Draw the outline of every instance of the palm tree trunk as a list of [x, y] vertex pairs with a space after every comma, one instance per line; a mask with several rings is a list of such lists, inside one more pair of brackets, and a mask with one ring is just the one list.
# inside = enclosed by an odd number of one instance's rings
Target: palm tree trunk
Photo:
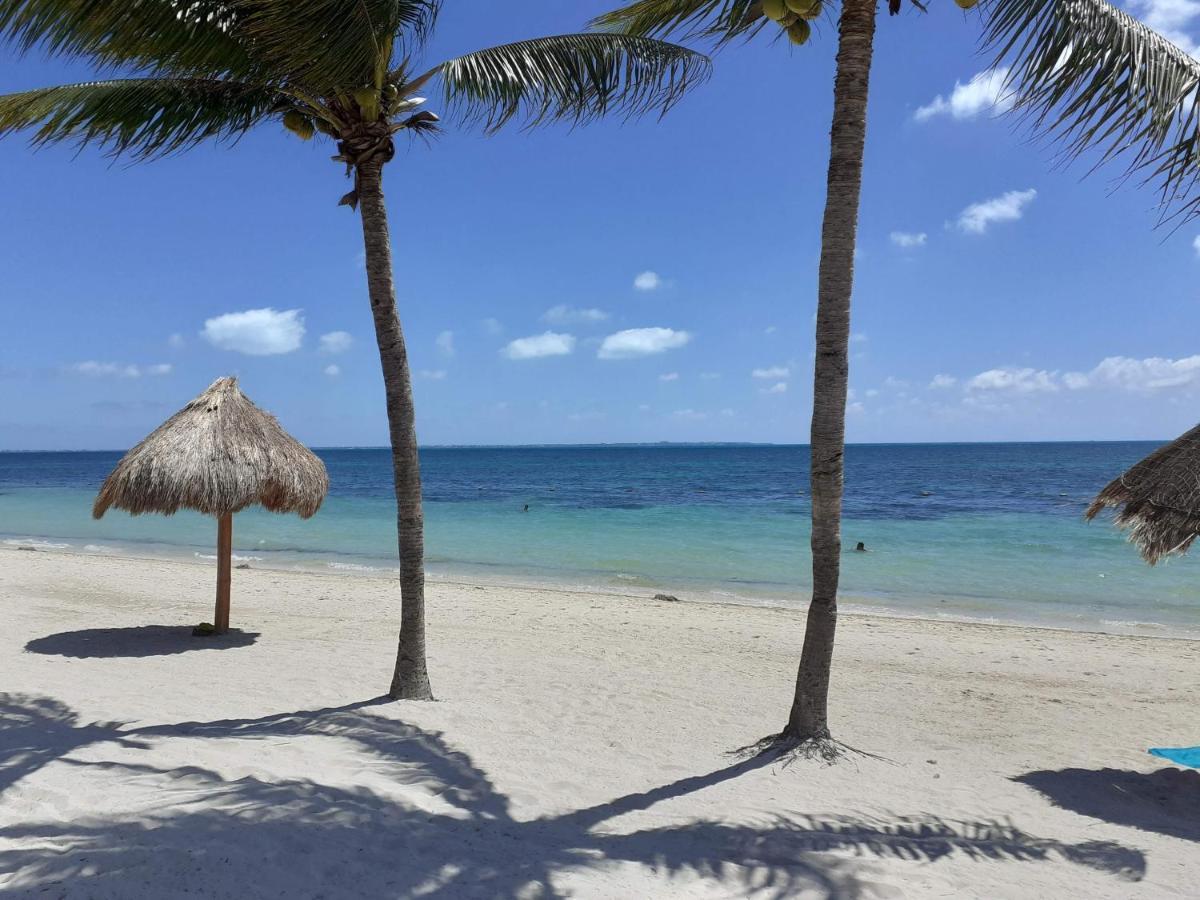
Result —
[[432, 700], [432, 693], [427, 672], [425, 639], [422, 495], [411, 378], [404, 339], [396, 308], [389, 230], [382, 188], [382, 159], [378, 155], [358, 166], [357, 192], [361, 210], [369, 294], [384, 380], [396, 497], [401, 590], [401, 621], [396, 662], [389, 693], [392, 699]]
[[847, 397], [850, 308], [865, 136], [869, 77], [872, 58], [877, 0], [844, 0], [840, 20], [831, 144], [819, 274], [811, 447], [812, 551], [813, 587], [794, 698], [784, 736], [800, 740], [828, 739], [827, 703], [837, 615], [837, 593], [840, 570], [845, 415]]

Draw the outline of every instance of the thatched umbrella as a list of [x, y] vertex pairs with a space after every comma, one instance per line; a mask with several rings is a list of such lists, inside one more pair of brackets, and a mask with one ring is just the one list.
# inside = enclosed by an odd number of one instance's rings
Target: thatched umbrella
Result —
[[1173, 441], [1158, 449], [1107, 485], [1097, 496], [1084, 514], [1089, 520], [1106, 507], [1124, 507], [1116, 513], [1115, 523], [1120, 527], [1129, 529], [1129, 539], [1137, 545], [1143, 558], [1153, 566], [1163, 555], [1186, 552], [1200, 533], [1200, 425]]
[[218, 573], [214, 629], [218, 634], [228, 630], [233, 514], [257, 503], [276, 513], [294, 512], [307, 519], [318, 510], [328, 490], [328, 476], [321, 460], [282, 429], [274, 417], [258, 408], [241, 392], [234, 377], [220, 378], [122, 457], [100, 489], [92, 513], [98, 520], [112, 505], [136, 515], [149, 511], [169, 515], [185, 508], [216, 516]]

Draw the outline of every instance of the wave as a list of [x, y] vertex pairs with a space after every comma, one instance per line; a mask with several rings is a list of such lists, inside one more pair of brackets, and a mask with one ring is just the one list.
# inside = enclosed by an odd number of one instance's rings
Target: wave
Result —
[[365, 572], [396, 572], [399, 570], [394, 567], [381, 567], [350, 563], [333, 562], [329, 562], [325, 565], [332, 569], [342, 571]]

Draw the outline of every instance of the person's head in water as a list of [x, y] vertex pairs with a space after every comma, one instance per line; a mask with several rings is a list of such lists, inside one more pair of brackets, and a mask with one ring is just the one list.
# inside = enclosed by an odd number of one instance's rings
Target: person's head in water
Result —
[[525, 512], [529, 512], [529, 504], [524, 504], [523, 510], [521, 511]]
[[860, 541], [856, 544], [855, 551], [858, 552], [866, 552], [865, 543]]

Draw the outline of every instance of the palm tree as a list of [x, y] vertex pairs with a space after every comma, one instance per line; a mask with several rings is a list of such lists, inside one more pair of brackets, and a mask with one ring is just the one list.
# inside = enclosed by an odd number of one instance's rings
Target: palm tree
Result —
[[[1188, 216], [1198, 213], [1197, 177], [1200, 173], [1200, 133], [1197, 126], [1200, 65], [1159, 35], [1102, 0], [985, 0], [985, 42], [1000, 59], [1011, 61], [1010, 89], [1038, 133], [1065, 139], [1069, 156], [1100, 145], [1106, 158], [1132, 150], [1131, 171], [1143, 170], [1162, 185], [1164, 210]], [[811, 446], [812, 550], [813, 589], [792, 705], [784, 730], [754, 745], [757, 749], [836, 757], [841, 747], [830, 736], [827, 706], [836, 625], [841, 546], [840, 529], [851, 300], [868, 97], [876, 19], [876, 0], [841, 0], [833, 114], [819, 272]], [[806, 44], [812, 32], [808, 22], [822, 14], [822, 0], [637, 0], [596, 20], [599, 27], [637, 36], [665, 36], [674, 32], [723, 44], [782, 27], [793, 44]], [[899, 13], [901, 0], [888, 0], [890, 14]], [[973, 7], [978, 0], [956, 0], [961, 7]]]
[[384, 379], [397, 507], [402, 609], [398, 653], [389, 695], [396, 699], [432, 699], [426, 664], [422, 500], [410, 370], [396, 306], [390, 240], [382, 187], [383, 167], [392, 159], [396, 134], [427, 135], [438, 128], [439, 116], [419, 109], [426, 101], [416, 94], [440, 84], [441, 101], [455, 119], [494, 131], [519, 116], [529, 125], [565, 120], [576, 124], [611, 112], [628, 116], [667, 109], [708, 74], [709, 60], [687, 49], [639, 36], [587, 33], [527, 40], [470, 53], [422, 70], [412, 63], [436, 24], [441, 0], [152, 0], [135, 4], [113, 0], [0, 0], [0, 35], [24, 50], [41, 47], [60, 55], [82, 57], [124, 76], [118, 79], [44, 88], [0, 97], [0, 135], [32, 128], [34, 145], [70, 140], [141, 159], [160, 157], [210, 139], [234, 139], [257, 125], [280, 122], [304, 140], [319, 134], [332, 139], [355, 187], [340, 201], [360, 211], [365, 248], [368, 291]]

